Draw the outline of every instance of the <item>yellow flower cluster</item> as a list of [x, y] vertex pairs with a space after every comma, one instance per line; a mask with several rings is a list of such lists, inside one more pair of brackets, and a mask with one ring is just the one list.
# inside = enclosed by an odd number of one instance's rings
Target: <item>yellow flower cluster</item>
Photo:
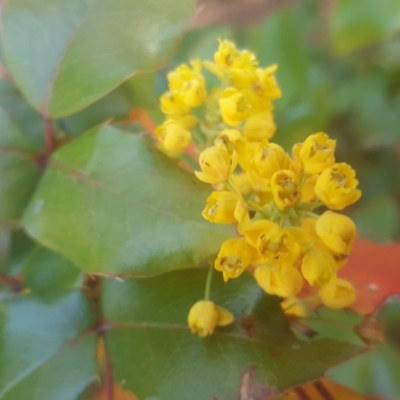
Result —
[[[354, 300], [356, 292], [350, 283], [337, 277], [337, 272], [346, 262], [356, 235], [356, 226], [350, 218], [336, 212], [357, 201], [361, 196], [354, 170], [348, 164], [335, 161], [335, 141], [323, 132], [312, 134], [304, 142], [295, 144], [290, 154], [277, 144], [270, 141], [276, 130], [273, 114], [273, 101], [281, 97], [281, 91], [275, 78], [276, 66], [261, 69], [254, 54], [248, 51], [240, 51], [229, 41], [220, 41], [218, 50], [214, 56], [214, 62], [195, 60], [190, 66], [182, 65], [168, 75], [169, 91], [161, 97], [161, 108], [167, 119], [156, 131], [160, 148], [169, 155], [177, 157], [193, 143], [199, 163], [199, 170], [194, 172], [198, 179], [212, 185], [214, 189], [207, 200], [202, 216], [213, 224], [237, 224], [238, 236], [223, 243], [215, 262], [215, 269], [221, 272], [225, 281], [239, 277], [245, 271], [253, 272], [255, 280], [267, 293], [284, 298], [287, 304], [293, 304], [305, 285], [318, 288], [318, 295], [324, 305], [334, 308], [348, 307]], [[204, 336], [213, 332], [215, 326], [231, 322], [231, 319], [221, 319], [219, 308], [207, 299], [192, 307], [188, 321], [192, 331]], [[220, 82], [218, 87], [207, 89], [203, 69], [217, 77]], [[314, 210], [324, 205], [328, 210], [319, 215]]]

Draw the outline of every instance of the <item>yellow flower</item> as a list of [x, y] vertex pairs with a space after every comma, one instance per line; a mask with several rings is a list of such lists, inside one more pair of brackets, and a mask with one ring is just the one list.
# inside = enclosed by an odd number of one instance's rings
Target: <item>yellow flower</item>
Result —
[[219, 133], [214, 141], [214, 145], [225, 150], [231, 155], [235, 148], [235, 143], [242, 138], [240, 131], [239, 131], [235, 129], [228, 129], [224, 130]]
[[254, 247], [258, 246], [257, 245], [257, 241], [261, 235], [265, 232], [270, 230], [276, 227], [278, 225], [273, 222], [269, 220], [265, 219], [260, 219], [262, 220], [257, 220], [248, 225], [248, 227], [244, 230], [243, 234], [248, 242], [250, 244]]
[[247, 119], [251, 110], [251, 105], [246, 98], [242, 92], [234, 88], [226, 88], [221, 94], [219, 101], [219, 105], [222, 118], [225, 124], [232, 126], [236, 126], [240, 125], [243, 121]]
[[246, 228], [249, 225], [250, 221], [248, 206], [246, 202], [241, 196], [236, 204], [236, 206], [234, 212], [234, 216], [238, 224], [237, 228], [239, 233], [242, 234], [242, 233]]
[[289, 208], [294, 207], [298, 200], [300, 195], [299, 188], [298, 176], [293, 171], [289, 170], [280, 170], [275, 172], [271, 179], [271, 184], [273, 197], [276, 205], [280, 210], [285, 210]]
[[277, 69], [277, 65], [273, 65], [263, 69], [259, 68], [256, 70], [256, 74], [257, 80], [253, 88], [253, 89], [256, 94], [264, 99], [273, 100], [277, 99], [283, 96], [280, 88], [275, 78], [275, 73]]
[[201, 64], [200, 60], [194, 60], [192, 63], [192, 68], [185, 64], [178, 67], [167, 75], [170, 90], [179, 93], [183, 102], [190, 107], [198, 107], [203, 103], [206, 97], [205, 80], [201, 73]]
[[356, 293], [353, 285], [349, 282], [343, 279], [336, 279], [323, 286], [319, 290], [319, 296], [321, 300], [324, 305], [331, 308], [338, 309], [344, 308], [350, 306], [354, 301], [356, 297]]
[[240, 68], [243, 69], [253, 67], [257, 65], [257, 61], [254, 53], [250, 52], [246, 50], [239, 51], [232, 42], [225, 40], [219, 40], [219, 46], [218, 50], [214, 55], [214, 60], [218, 67], [222, 69]]
[[231, 177], [231, 178], [235, 185], [239, 190], [242, 195], [246, 196], [251, 194], [253, 190], [250, 184], [249, 177], [247, 172], [241, 172], [239, 173], [234, 173]]
[[237, 277], [242, 274], [253, 261], [254, 257], [254, 249], [247, 243], [245, 239], [229, 239], [223, 243], [216, 260], [215, 261], [215, 269], [222, 272], [224, 281]]
[[264, 139], [259, 145], [256, 150], [254, 158], [254, 162], [255, 166], [258, 170], [263, 176], [271, 177], [277, 171], [281, 169], [288, 169], [291, 164], [291, 161], [288, 155], [282, 147], [274, 143], [270, 143]]
[[336, 144], [336, 140], [330, 139], [328, 135], [322, 132], [317, 133], [309, 136], [302, 145], [293, 147], [293, 151], [300, 160], [306, 174], [318, 174], [322, 172], [327, 168], [333, 165], [335, 161], [334, 153]]
[[317, 251], [311, 250], [304, 255], [302, 262], [301, 270], [302, 274], [311, 286], [321, 286], [329, 282], [336, 277], [336, 273], [335, 262], [330, 254], [325, 253], [321, 251]]
[[227, 79], [236, 87], [240, 88], [251, 85], [256, 79], [255, 71], [258, 63], [254, 54], [246, 50], [240, 51], [237, 49], [233, 43], [225, 40], [220, 40], [218, 50], [214, 55], [215, 64], [207, 61], [203, 63], [206, 68], [222, 80]]
[[202, 215], [205, 219], [211, 222], [224, 224], [228, 223], [232, 223], [236, 221], [234, 214], [235, 209], [239, 199], [239, 197], [236, 193], [232, 193], [227, 191], [213, 191], [207, 200], [206, 208], [203, 210]]
[[293, 265], [300, 254], [300, 248], [288, 229], [282, 228], [278, 224], [274, 224], [271, 228], [262, 232], [257, 239], [256, 246], [262, 257], [272, 265], [282, 266], [283, 264]]
[[161, 109], [163, 113], [169, 116], [179, 117], [185, 115], [190, 111], [190, 107], [185, 103], [183, 98], [180, 92], [174, 91], [170, 91], [165, 93], [161, 96], [160, 101]]
[[301, 189], [301, 200], [305, 203], [310, 203], [316, 200], [317, 198], [314, 189], [318, 178], [318, 174], [312, 174], [314, 175], [309, 175], [306, 179]]
[[315, 193], [320, 200], [329, 208], [336, 210], [341, 210], [347, 206], [356, 202], [361, 196], [361, 191], [357, 188], [358, 182], [355, 178], [355, 172], [347, 163], [337, 163], [323, 171], [317, 180], [315, 188]]
[[167, 152], [178, 153], [188, 147], [192, 140], [191, 133], [179, 124], [171, 120], [167, 120], [160, 126], [156, 128], [155, 132], [160, 141], [162, 149]]
[[299, 271], [295, 268], [290, 266], [286, 266], [282, 268], [279, 268], [267, 266], [260, 266], [255, 269], [254, 276], [257, 282], [262, 289], [269, 294], [276, 295], [283, 297], [289, 297], [294, 296], [301, 290], [303, 283], [302, 277]]
[[271, 191], [271, 179], [274, 173], [282, 169], [286, 169], [295, 170], [295, 166], [288, 155], [281, 146], [274, 143], [270, 143], [265, 138], [258, 146], [255, 152], [255, 154], [250, 164], [249, 171], [250, 180], [254, 190], [261, 191]]
[[347, 256], [350, 252], [353, 243], [356, 236], [356, 227], [353, 221], [349, 217], [331, 211], [327, 211], [321, 215], [317, 221], [315, 226], [317, 234], [328, 248], [334, 253]]
[[236, 164], [232, 158], [226, 150], [214, 146], [208, 148], [201, 153], [199, 157], [199, 161], [200, 167], [202, 171], [195, 171], [195, 174], [199, 180], [204, 181], [202, 182], [213, 184], [222, 183], [226, 181], [236, 167]]
[[273, 115], [271, 111], [266, 111], [268, 112], [263, 112], [252, 115], [247, 119], [244, 129], [244, 135], [248, 141], [253, 142], [259, 142], [264, 139], [271, 139], [276, 131], [276, 126], [274, 120]]
[[281, 307], [285, 314], [299, 317], [303, 317], [307, 316], [307, 308], [302, 301], [295, 297], [289, 297], [287, 298], [280, 303]]
[[217, 305], [211, 301], [205, 300], [201, 300], [194, 304], [191, 308], [188, 315], [188, 324], [192, 333], [197, 334], [201, 337], [204, 337], [212, 334], [217, 326], [225, 326], [233, 322], [234, 318], [230, 312], [224, 308]]
[[[234, 143], [234, 148], [238, 157], [238, 162], [240, 166], [244, 171], [248, 171], [250, 167], [251, 161], [254, 155], [256, 149], [259, 143], [253, 142], [249, 142], [246, 138], [242, 137]], [[249, 182], [250, 185], [250, 179]]]
[[[306, 232], [308, 239], [309, 246], [324, 253], [329, 254], [332, 258], [335, 264], [335, 269], [337, 270], [341, 268], [345, 264], [347, 260], [347, 254], [343, 254], [335, 253], [331, 248], [327, 246], [317, 234], [316, 229], [317, 219], [313, 218], [307, 218], [302, 220], [302, 229]], [[297, 236], [296, 239], [299, 243], [300, 240]]]

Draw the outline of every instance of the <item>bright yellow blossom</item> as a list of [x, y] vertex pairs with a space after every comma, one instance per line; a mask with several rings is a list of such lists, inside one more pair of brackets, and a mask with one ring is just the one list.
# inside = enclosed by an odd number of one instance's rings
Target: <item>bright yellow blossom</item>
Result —
[[178, 67], [173, 71], [168, 74], [169, 88], [176, 93], [178, 93], [184, 103], [190, 107], [198, 107], [203, 103], [206, 97], [205, 80], [201, 73], [201, 64], [200, 60], [194, 60], [192, 63], [192, 68], [185, 64]]
[[316, 229], [316, 225], [318, 220], [314, 218], [307, 218], [302, 220], [302, 229], [307, 233], [309, 246], [313, 247], [316, 250], [318, 250], [331, 256], [334, 262], [335, 266], [335, 270], [339, 269], [346, 263], [347, 259], [347, 254], [343, 254], [335, 253], [331, 248], [327, 246], [324, 242], [317, 234]]
[[329, 282], [335, 278], [336, 274], [335, 262], [330, 254], [326, 253], [316, 250], [311, 250], [305, 254], [302, 261], [301, 270], [302, 274], [311, 286], [321, 286]]
[[265, 112], [261, 112], [250, 116], [247, 120], [245, 124], [244, 131], [244, 135], [247, 140], [251, 142], [259, 142], [264, 139], [271, 139], [275, 133], [276, 127], [272, 112], [270, 110]]
[[260, 266], [255, 269], [254, 276], [257, 282], [263, 290], [269, 294], [276, 295], [283, 297], [289, 297], [294, 296], [301, 290], [303, 283], [302, 277], [299, 271], [295, 268], [291, 266], [285, 266], [281, 268], [266, 266]]
[[310, 203], [316, 200], [318, 198], [317, 197], [314, 190], [316, 182], [318, 178], [318, 174], [312, 174], [314, 175], [309, 175], [306, 179], [301, 189], [301, 198], [302, 202], [306, 203]]
[[335, 210], [341, 210], [347, 206], [356, 202], [361, 196], [361, 191], [357, 189], [358, 181], [355, 177], [355, 172], [347, 163], [338, 163], [324, 170], [318, 178], [314, 189], [317, 196], [328, 208]]
[[356, 227], [353, 221], [349, 217], [331, 211], [327, 211], [318, 218], [315, 226], [317, 235], [331, 251], [339, 255], [347, 255], [349, 254], [356, 235]]
[[[249, 177], [247, 172], [242, 172], [240, 173], [234, 173], [231, 177], [231, 178], [235, 185], [243, 196], [246, 196], [251, 194], [252, 192], [252, 188], [250, 182]], [[239, 164], [240, 162], [240, 158], [238, 158]]]
[[248, 225], [248, 226], [243, 233], [246, 239], [253, 247], [257, 247], [257, 242], [259, 238], [263, 233], [273, 229], [278, 226], [278, 225], [271, 221], [266, 219], [262, 219], [255, 221]]
[[293, 152], [297, 155], [301, 162], [304, 170], [306, 174], [318, 174], [322, 172], [327, 168], [333, 165], [335, 161], [334, 153], [336, 145], [336, 140], [330, 139], [328, 135], [322, 132], [317, 133], [309, 136], [302, 145], [293, 147]]
[[254, 53], [245, 50], [239, 51], [232, 42], [225, 40], [220, 40], [218, 49], [214, 56], [215, 63], [207, 62], [207, 61], [203, 63], [206, 68], [222, 80], [226, 79], [230, 81], [232, 85], [239, 88], [251, 85], [256, 80], [256, 73], [255, 73], [258, 63]]
[[164, 125], [157, 127], [155, 132], [160, 141], [163, 150], [171, 153], [176, 152], [178, 153], [188, 147], [191, 142], [192, 138], [190, 131], [184, 128], [179, 124], [172, 120], [168, 120], [162, 124]]
[[282, 97], [282, 93], [280, 88], [275, 78], [275, 73], [277, 69], [277, 65], [273, 65], [263, 69], [259, 67], [256, 72], [257, 80], [253, 88], [254, 92], [263, 99], [274, 100]]
[[226, 150], [214, 146], [208, 148], [201, 153], [199, 157], [199, 161], [200, 167], [202, 171], [195, 171], [195, 174], [199, 180], [204, 181], [202, 182], [213, 184], [222, 183], [226, 181], [236, 167], [236, 163], [235, 162]]
[[247, 202], [246, 202], [241, 196], [236, 204], [236, 206], [234, 212], [234, 217], [238, 224], [238, 231], [241, 235], [246, 228], [249, 224], [250, 222], [248, 206]]
[[270, 143], [264, 139], [259, 145], [256, 150], [254, 157], [254, 164], [258, 171], [264, 176], [271, 178], [273, 174], [277, 171], [281, 169], [289, 169], [291, 162], [290, 158], [282, 147], [274, 143]]
[[288, 229], [282, 228], [278, 225], [274, 224], [275, 225], [271, 228], [262, 232], [257, 239], [256, 248], [265, 260], [272, 265], [280, 266], [285, 265], [293, 265], [299, 256], [301, 251], [300, 247], [296, 242], [294, 238]]
[[207, 200], [206, 208], [202, 211], [202, 216], [209, 221], [215, 223], [220, 223], [224, 224], [228, 223], [232, 223], [236, 221], [234, 214], [235, 209], [239, 199], [239, 195], [228, 191], [213, 191]]
[[215, 269], [222, 272], [224, 281], [237, 277], [245, 271], [247, 267], [251, 265], [255, 257], [253, 248], [243, 239], [229, 239], [223, 243], [216, 260], [215, 261]]
[[197, 334], [201, 337], [204, 337], [212, 334], [217, 326], [226, 326], [233, 322], [234, 318], [230, 312], [224, 308], [217, 305], [211, 301], [205, 300], [201, 300], [194, 304], [191, 308], [188, 315], [188, 324], [192, 333]]
[[289, 156], [282, 147], [274, 143], [269, 143], [265, 138], [257, 148], [253, 159], [250, 164], [249, 171], [250, 180], [254, 190], [261, 191], [271, 191], [271, 179], [274, 173], [282, 169], [287, 169], [294, 170], [295, 168], [293, 163]]
[[354, 301], [356, 297], [356, 293], [353, 285], [349, 282], [343, 279], [336, 279], [323, 286], [319, 290], [319, 296], [321, 300], [324, 305], [331, 308], [338, 309], [344, 308], [350, 306]]
[[271, 184], [273, 197], [276, 205], [280, 210], [285, 210], [294, 207], [299, 199], [300, 195], [299, 188], [299, 183], [297, 174], [290, 170], [283, 170], [283, 169], [274, 173], [271, 179]]
[[[199, 154], [199, 170], [194, 172], [198, 179], [213, 186], [201, 215], [211, 223], [234, 224], [239, 236], [223, 242], [213, 267], [221, 272], [225, 281], [239, 277], [247, 268], [266, 293], [287, 298], [281, 305], [288, 314], [304, 315], [304, 308], [293, 296], [300, 292], [306, 280], [310, 286], [320, 286], [320, 298], [325, 305], [335, 308], [345, 307], [354, 300], [355, 292], [351, 284], [336, 277], [338, 271], [346, 262], [356, 235], [355, 224], [347, 217], [334, 212], [354, 203], [361, 195], [355, 173], [347, 163], [335, 163], [336, 142], [323, 132], [312, 134], [304, 142], [295, 144], [290, 155], [278, 144], [270, 142], [275, 132], [274, 101], [283, 95], [276, 79], [277, 65], [261, 68], [254, 54], [246, 50], [238, 50], [232, 42], [221, 40], [212, 62], [197, 60], [179, 66], [168, 74], [168, 92], [161, 95], [160, 102], [166, 121], [155, 130], [159, 149], [171, 157], [180, 156], [185, 149], [194, 147], [192, 154]], [[205, 336], [212, 334], [216, 326], [229, 324], [233, 319], [232, 314], [207, 300], [195, 304], [188, 315], [188, 322], [192, 332]], [[216, 86], [207, 88], [203, 73], [204, 67], [221, 81]], [[319, 216], [314, 212], [321, 204], [330, 209]], [[209, 298], [211, 273], [206, 284], [206, 297]]]
[[[237, 154], [237, 159], [240, 166], [244, 171], [248, 171], [250, 168], [251, 162], [258, 144], [259, 143], [253, 142], [249, 142], [245, 137], [241, 137], [239, 140], [235, 141], [234, 148]], [[248, 176], [249, 180], [249, 184], [251, 184], [249, 174]]]
[[240, 125], [243, 121], [247, 119], [250, 114], [251, 110], [251, 105], [248, 100], [242, 92], [234, 88], [227, 88], [222, 92], [219, 100], [219, 104], [220, 110], [223, 120], [227, 125], [232, 126], [236, 126]]
[[225, 130], [224, 130], [219, 133], [214, 141], [215, 146], [224, 149], [230, 154], [234, 151], [236, 142], [241, 139], [242, 136], [239, 130], [233, 129], [227, 129]]
[[188, 104], [185, 104], [184, 100], [180, 92], [174, 91], [170, 91], [163, 94], [160, 99], [160, 103], [162, 112], [166, 115], [170, 117], [179, 117], [183, 116], [189, 112], [190, 108]]

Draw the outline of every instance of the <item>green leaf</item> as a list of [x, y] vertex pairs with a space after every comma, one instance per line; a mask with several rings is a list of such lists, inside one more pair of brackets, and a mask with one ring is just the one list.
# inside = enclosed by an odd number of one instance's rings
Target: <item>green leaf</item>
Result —
[[24, 399], [29, 400], [70, 400], [78, 397], [79, 393], [95, 378], [96, 370], [95, 355], [95, 337], [88, 337], [79, 341], [71, 342], [93, 323], [92, 311], [83, 295], [78, 292], [71, 292], [63, 297], [51, 300], [39, 300], [31, 296], [23, 296], [13, 297], [6, 302], [2, 304], [1, 313], [2, 319], [0, 355], [0, 395], [2, 399], [7, 400]]
[[229, 309], [235, 316], [235, 324], [224, 328], [218, 328], [212, 337], [200, 338], [191, 334], [187, 326], [186, 320], [189, 309], [197, 301], [203, 298], [206, 270], [199, 270], [175, 272], [149, 279], [104, 280], [102, 298], [103, 315], [110, 323], [111, 328], [105, 336], [113, 368], [114, 379], [126, 382], [125, 388], [131, 390], [140, 398], [152, 397], [170, 399], [197, 398], [202, 399], [221, 398], [231, 399], [236, 398], [243, 375], [254, 373], [254, 383], [265, 389], [282, 389], [320, 377], [328, 367], [357, 354], [363, 347], [331, 339], [308, 342], [303, 342], [295, 338], [280, 308], [278, 298], [263, 294], [251, 276], [246, 274], [235, 280], [224, 283], [219, 273], [214, 277], [211, 298], [217, 304]]
[[54, 117], [69, 115], [82, 109], [109, 92], [135, 73], [156, 68], [166, 63], [178, 37], [188, 25], [189, 19], [194, 9], [194, 0], [150, 0], [146, 1], [132, 0], [9, 0], [3, 10], [2, 37], [5, 57], [9, 69], [19, 87], [30, 102], [38, 109]]
[[327, 375], [332, 380], [366, 395], [374, 396], [378, 396], [383, 399], [396, 400], [400, 398], [400, 383], [398, 377], [398, 373], [400, 366], [400, 359], [397, 350], [385, 344], [378, 349], [370, 353], [361, 355], [343, 364], [328, 371]]
[[374, 241], [383, 242], [393, 241], [397, 232], [398, 232], [400, 221], [400, 215], [398, 206], [395, 200], [389, 196], [380, 196], [372, 198], [365, 203], [352, 214], [352, 216], [357, 226], [359, 232], [362, 236]]
[[339, 0], [331, 23], [331, 36], [334, 49], [338, 54], [342, 54], [357, 50], [369, 44], [382, 40], [400, 28], [400, 3], [396, 0], [387, 0], [379, 2], [372, 0]]
[[71, 262], [60, 255], [42, 247], [36, 246], [29, 256], [25, 264], [23, 273], [25, 286], [31, 290], [31, 292], [37, 295], [46, 295], [74, 288], [81, 285], [80, 276], [80, 272]]
[[4, 110], [0, 109], [0, 223], [10, 223], [15, 222], [20, 218], [41, 174], [41, 170], [36, 160], [37, 155], [35, 146], [25, 137]]
[[7, 112], [9, 117], [13, 120], [20, 130], [35, 146], [38, 151], [43, 151], [44, 147], [45, 133], [45, 126], [43, 117], [34, 109], [32, 107], [20, 93], [13, 82], [9, 80], [0, 80], [0, 105]]
[[8, 240], [4, 242], [4, 256], [0, 263], [0, 272], [7, 275], [16, 276], [20, 275], [30, 253], [35, 246], [35, 244], [23, 231], [19, 230], [20, 231], [15, 231], [9, 232]]
[[128, 90], [124, 84], [107, 95], [83, 110], [73, 115], [57, 120], [62, 130], [73, 136], [77, 136], [94, 127], [107, 121], [122, 118], [127, 118], [129, 113], [130, 106], [129, 102], [130, 102]]
[[25, 230], [42, 244], [61, 253], [81, 269], [93, 273], [132, 273], [145, 275], [192, 267], [210, 260], [215, 255], [223, 241], [234, 235], [233, 228], [209, 223], [200, 216], [211, 188], [198, 181], [195, 177], [176, 166], [175, 162], [160, 153], [141, 136], [125, 133], [109, 126], [103, 126], [95, 129], [67, 145], [55, 153], [24, 218]]

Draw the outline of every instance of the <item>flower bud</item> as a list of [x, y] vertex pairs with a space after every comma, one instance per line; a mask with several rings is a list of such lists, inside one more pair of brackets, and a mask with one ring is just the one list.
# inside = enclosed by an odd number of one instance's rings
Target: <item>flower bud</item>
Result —
[[260, 266], [255, 269], [254, 276], [257, 282], [262, 289], [269, 294], [276, 295], [283, 297], [289, 297], [294, 296], [301, 290], [303, 283], [302, 277], [299, 271], [295, 268], [291, 266], [285, 266], [281, 268], [277, 268], [266, 266]]
[[195, 170], [195, 174], [199, 180], [204, 181], [202, 182], [213, 184], [222, 183], [226, 181], [236, 166], [228, 152], [225, 150], [214, 146], [208, 148], [201, 153], [199, 157], [199, 162], [202, 172], [196, 171]]
[[264, 139], [271, 139], [275, 133], [276, 127], [273, 116], [272, 111], [258, 113], [249, 117], [246, 122], [244, 129], [244, 135], [248, 141], [253, 142], [259, 142]]
[[180, 152], [189, 146], [192, 139], [190, 131], [189, 131], [176, 122], [168, 120], [162, 124], [164, 125], [157, 127], [155, 132], [159, 139], [161, 144], [162, 149], [168, 152]]
[[316, 251], [312, 250], [304, 255], [302, 262], [301, 270], [302, 274], [311, 286], [321, 286], [331, 281], [336, 276], [336, 272], [335, 263], [331, 255], [328, 254], [321, 251]]
[[351, 283], [343, 279], [336, 279], [323, 286], [319, 290], [319, 296], [321, 300], [324, 305], [330, 308], [339, 309], [344, 308], [350, 306], [354, 302], [356, 295], [355, 289]]
[[250, 104], [242, 92], [234, 88], [228, 88], [223, 91], [220, 97], [219, 102], [220, 110], [223, 120], [227, 125], [232, 126], [236, 126], [240, 125], [243, 121], [247, 119], [249, 115], [251, 106]]
[[232, 223], [236, 221], [234, 214], [235, 209], [237, 204], [239, 200], [239, 196], [235, 193], [233, 193], [226, 191], [213, 191], [207, 200], [206, 208], [203, 210], [202, 215], [205, 219], [211, 222], [217, 223], [226, 224]]
[[201, 300], [194, 304], [191, 308], [188, 315], [188, 324], [192, 333], [197, 334], [201, 337], [204, 337], [212, 334], [217, 326], [225, 326], [233, 322], [234, 318], [230, 312], [224, 308], [217, 305], [211, 301], [205, 300]]
[[349, 254], [356, 235], [356, 227], [353, 221], [349, 217], [331, 211], [327, 211], [318, 218], [316, 225], [316, 232], [318, 236], [331, 251], [340, 255], [347, 255]]

